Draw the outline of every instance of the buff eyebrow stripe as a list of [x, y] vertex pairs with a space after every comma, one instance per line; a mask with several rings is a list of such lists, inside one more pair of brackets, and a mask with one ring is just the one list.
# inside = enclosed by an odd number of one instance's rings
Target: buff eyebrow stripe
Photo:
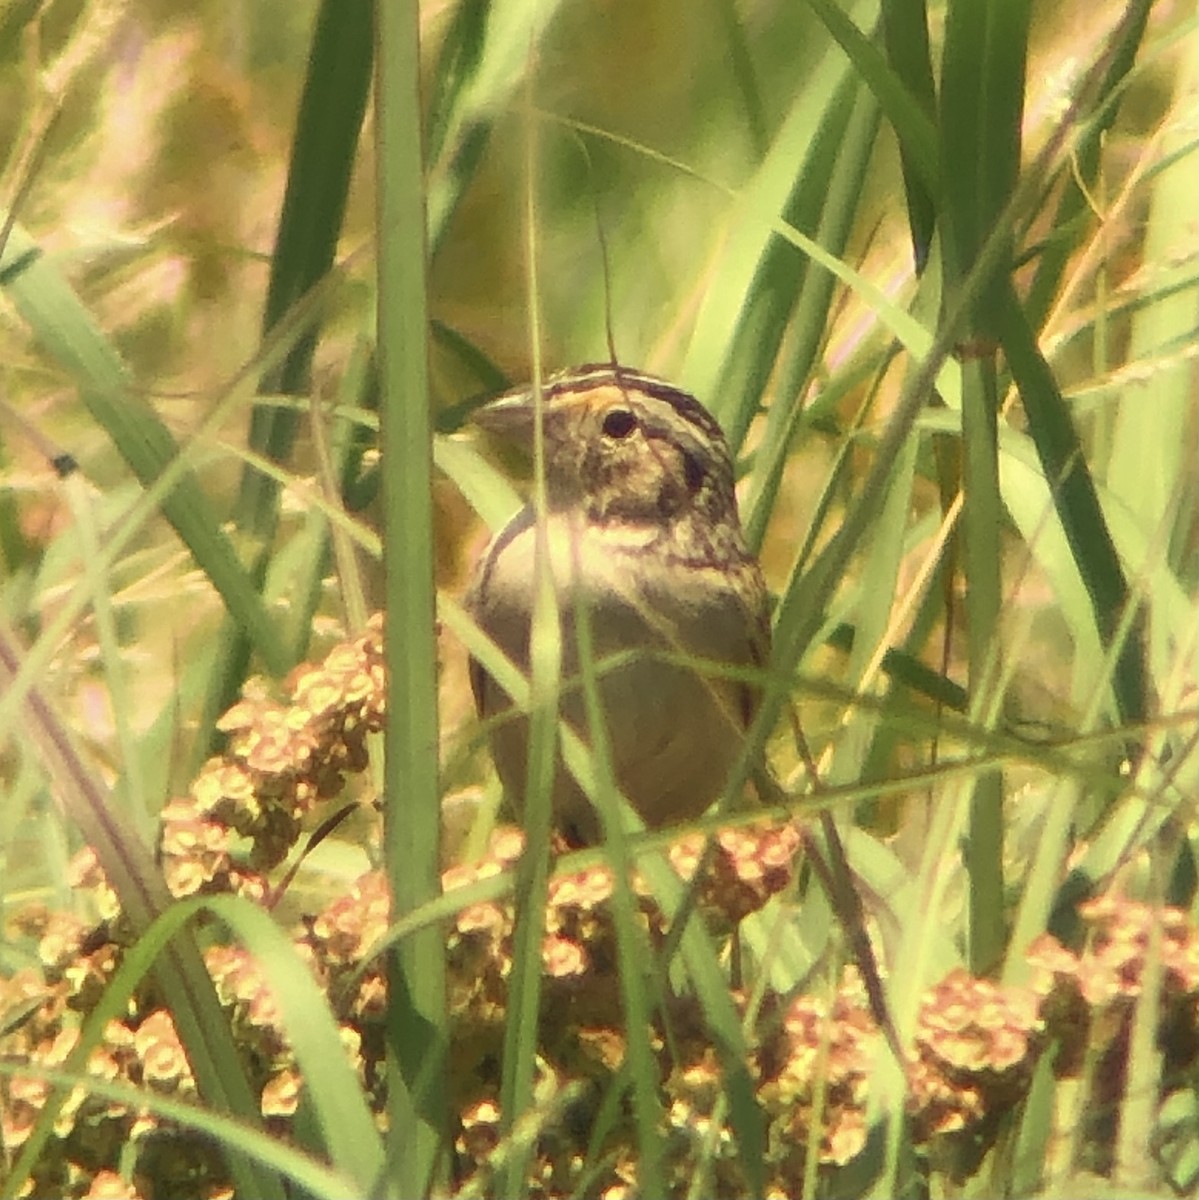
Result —
[[574, 394], [607, 384], [638, 390], [646, 395], [669, 404], [678, 416], [701, 429], [708, 437], [723, 439], [723, 432], [719, 424], [693, 396], [659, 378], [607, 363], [596, 363], [583, 365], [548, 381], [542, 392], [547, 399]]

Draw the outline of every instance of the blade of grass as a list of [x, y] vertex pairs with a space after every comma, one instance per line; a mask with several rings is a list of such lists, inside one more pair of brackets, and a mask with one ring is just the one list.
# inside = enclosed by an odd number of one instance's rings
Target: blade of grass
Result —
[[[438, 706], [433, 567], [432, 432], [429, 402], [424, 173], [421, 130], [419, 5], [413, 0], [378, 7], [375, 102], [378, 251], [377, 333], [382, 450], [387, 466], [383, 480], [387, 695], [384, 833], [386, 859], [394, 912], [401, 917], [440, 893], [440, 800], [438, 770]], [[449, 1170], [448, 1116], [445, 1071], [448, 1042], [444, 939], [434, 926], [398, 944], [389, 960], [388, 1065], [388, 1177], [377, 1182], [379, 1192], [414, 1198], [444, 1190]]]
[[535, 523], [531, 616], [529, 636], [529, 686], [530, 704], [526, 794], [521, 799], [526, 845], [517, 873], [513, 961], [504, 1034], [500, 1097], [503, 1133], [513, 1146], [499, 1183], [503, 1194], [522, 1200], [528, 1194], [533, 1146], [514, 1135], [534, 1107], [543, 980], [542, 951], [547, 897], [562, 658], [562, 622], [549, 545], [546, 447], [542, 382], [542, 332], [539, 278], [537, 189], [538, 147], [532, 111], [534, 76], [531, 59], [524, 64], [523, 170], [525, 277], [534, 401], [532, 509]]
[[[998, 387], [995, 362], [992, 357], [964, 363], [961, 419], [963, 510], [962, 526], [963, 562], [967, 583], [966, 600], [969, 692], [975, 707], [994, 680], [995, 668], [1003, 652], [1000, 618], [1002, 603], [1001, 532], [1005, 526], [999, 486], [998, 449]], [[969, 830], [963, 848], [970, 890], [969, 966], [975, 974], [986, 975], [1001, 961], [1005, 937], [1003, 858], [1003, 778], [1000, 772], [980, 773], [970, 796]]]
[[[855, 635], [846, 678], [851, 687], [861, 687], [867, 668], [874, 658], [888, 628], [904, 547], [904, 532], [912, 505], [912, 490], [920, 438], [913, 433], [895, 462], [888, 494], [870, 536], [857, 600]], [[866, 760], [881, 714], [851, 710], [843, 715], [833, 767], [822, 776], [822, 783], [836, 784], [862, 778]]]
[[[307, 69], [297, 117], [263, 315], [263, 335], [268, 337], [280, 321], [331, 269], [342, 225], [372, 71], [373, 5], [367, 0], [322, 0], [314, 25]], [[277, 518], [277, 488], [250, 469], [243, 474], [236, 515], [239, 527], [268, 542]], [[305, 395], [311, 386], [311, 367], [318, 331], [311, 327], [295, 342], [285, 359], [261, 378], [259, 390], [264, 394]], [[299, 423], [298, 411], [256, 407], [251, 417], [249, 448], [279, 463], [288, 459]]]
[[[704, 1026], [722, 1068], [721, 1086], [728, 1104], [729, 1115], [750, 1195], [761, 1195], [765, 1192], [764, 1169], [766, 1123], [749, 1068], [749, 1049], [729, 988], [729, 982], [710, 937], [701, 920], [693, 915], [682, 932], [679, 948], [690, 981], [703, 1012]], [[662, 855], [640, 858], [641, 871], [665, 913], [678, 915], [688, 890]]]
[[[1019, 300], [1009, 282], [1002, 292], [999, 312], [999, 332], [1007, 361], [1024, 403], [1030, 433], [1052, 492], [1058, 516], [1089, 596], [1098, 633], [1105, 648], [1110, 647], [1130, 598], [1128, 584], [1075, 428], [1054, 376], [1040, 350]], [[1117, 709], [1124, 722], [1139, 722], [1146, 713], [1147, 687], [1143, 640], [1138, 628], [1122, 645], [1113, 685]]]
[[441, 86], [444, 103], [436, 112], [437, 159], [431, 162], [429, 175], [428, 220], [430, 259], [434, 261], [454, 215], [484, 155], [497, 114], [509, 103], [562, 0], [548, 0], [534, 5], [487, 4], [481, 12], [473, 7], [462, 15], [460, 35], [465, 42], [483, 36], [482, 48], [453, 53], [439, 62], [439, 73], [461, 72], [461, 79]]
[[446, 148], [446, 142], [465, 90], [479, 71], [487, 46], [487, 34], [493, 6], [488, 0], [462, 0], [456, 7], [441, 45], [430, 91], [429, 114], [427, 133], [427, 155], [430, 161], [437, 162]]
[[830, 469], [801, 547], [793, 559], [796, 568], [801, 570], [818, 538], [836, 493], [837, 483], [850, 460], [852, 445], [877, 393], [877, 381], [893, 354], [873, 347], [865, 348], [820, 385], [818, 397], [808, 396], [805, 403], [775, 404], [788, 410], [786, 423], [777, 422], [754, 452], [753, 469], [742, 509], [745, 527], [765, 529], [776, 502], [788, 455], [798, 438], [808, 431], [818, 432], [822, 416], [836, 412], [843, 400], [865, 388], [871, 403], [860, 405], [853, 418], [842, 425], [842, 436], [834, 467]]
[[[21, 225], [13, 226], [0, 265], [0, 281], [36, 338], [79, 389], [81, 399], [143, 486], [149, 488], [179, 454], [179, 446], [156, 414], [136, 393], [123, 362], [68, 283]], [[282, 642], [201, 487], [189, 471], [182, 472], [161, 500], [161, 509], [269, 669], [280, 674], [290, 665]]]
[[626, 1038], [625, 1064], [631, 1077], [638, 1146], [638, 1185], [645, 1195], [666, 1195], [662, 1170], [661, 1138], [662, 1108], [658, 1094], [658, 1070], [650, 1042], [651, 1005], [643, 966], [653, 961], [652, 950], [643, 936], [630, 884], [633, 862], [622, 823], [596, 667], [590, 615], [585, 603], [576, 606], [576, 629], [590, 744], [593, 752], [598, 809], [604, 833], [604, 848], [614, 876], [613, 912], [617, 941], [618, 968]]
[[[71, 735], [37, 687], [30, 688], [24, 699], [28, 737], [36, 748], [68, 820], [94, 850], [135, 934], [143, 934], [171, 901], [151, 853], [104, 793], [96, 772], [88, 770], [75, 747]], [[258, 1102], [249, 1087], [227, 1022], [222, 1012], [211, 981], [194, 943], [181, 939], [170, 950], [155, 973], [187, 1053], [200, 1094], [208, 1104], [255, 1127], [261, 1124]], [[237, 1153], [228, 1161], [238, 1187], [249, 1195], [282, 1198], [283, 1192], [277, 1180]], [[4, 623], [0, 622], [0, 690], [7, 686], [18, 670], [19, 653]], [[14, 1189], [5, 1189], [0, 1195], [14, 1195]]]
[[294, 1184], [316, 1200], [342, 1200], [353, 1192], [356, 1182], [351, 1175], [331, 1169], [308, 1154], [293, 1148], [273, 1135], [251, 1128], [229, 1117], [139, 1087], [111, 1082], [96, 1076], [22, 1063], [0, 1061], [0, 1076], [42, 1079], [67, 1093], [79, 1089], [86, 1094], [102, 1097], [129, 1110], [144, 1112], [185, 1129], [202, 1133], [213, 1141], [254, 1160], [281, 1182]]
[[141, 836], [149, 839], [153, 833], [152, 816], [142, 768], [142, 751], [128, 720], [134, 711], [110, 594], [111, 579], [99, 556], [99, 540], [94, 511], [89, 503], [82, 481], [74, 471], [64, 482], [63, 487], [79, 538], [80, 553], [89, 587], [111, 710], [121, 754], [121, 769], [118, 790], [122, 797], [124, 812]]
[[[1178, 516], [1194, 510], [1195, 490], [1189, 440], [1183, 433], [1195, 409], [1195, 364], [1178, 361], [1153, 372], [1151, 391], [1120, 393], [1105, 481], [1116, 503], [1129, 512], [1144, 530], [1152, 529], [1177, 496], [1183, 497]], [[1195, 63], [1199, 34], [1194, 32], [1179, 57], [1174, 102], [1164, 120], [1165, 135], [1157, 153], [1168, 168], [1153, 172], [1144, 253], [1146, 262], [1173, 264], [1194, 248], [1177, 215], [1194, 211], [1199, 203], [1199, 185], [1196, 181], [1197, 142], [1187, 132], [1184, 114], [1191, 112], [1199, 85]], [[1145, 290], [1154, 300], [1132, 316], [1128, 356], [1135, 363], [1149, 362], [1161, 347], [1177, 342], [1194, 347], [1196, 336], [1196, 301], [1199, 289], [1192, 267], [1184, 263], [1168, 268], [1159, 288]], [[1173, 622], [1162, 620], [1156, 609], [1156, 589], [1149, 589], [1150, 672], [1156, 683], [1163, 663], [1169, 661]], [[1186, 536], [1180, 528], [1173, 534], [1171, 559], [1179, 563]], [[1139, 559], [1126, 557], [1131, 572], [1139, 569]], [[1145, 463], [1154, 463], [1155, 470], [1145, 472]]]
[[[836, 281], [828, 272], [810, 268], [809, 260], [776, 238], [774, 245], [784, 245], [793, 281], [781, 291], [795, 306], [777, 313], [780, 318], [793, 317], [789, 324], [789, 347], [780, 366], [777, 393], [767, 413], [766, 424], [751, 481], [751, 500], [744, 532], [750, 548], [757, 553], [765, 534], [765, 527], [787, 463], [783, 451], [793, 408], [801, 404], [824, 341]], [[876, 140], [879, 124], [879, 108], [866, 90], [859, 87], [843, 98], [846, 115], [828, 177], [820, 175], [824, 189], [816, 239], [828, 253], [842, 255], [855, 222], [867, 168]], [[747, 350], [765, 362], [773, 362], [780, 343], [763, 345], [757, 338]], [[783, 324], [776, 327], [781, 342]]]
[[[363, 542], [352, 532], [359, 528], [346, 500], [359, 473], [367, 423], [359, 419], [367, 414], [358, 406], [366, 388], [371, 351], [364, 338], [359, 340], [351, 353], [338, 386], [339, 403], [327, 409], [314, 399], [310, 404], [313, 447], [319, 468], [316, 489], [321, 503], [306, 514], [304, 531], [297, 536], [290, 561], [282, 562], [282, 554], [274, 559], [263, 593], [269, 598], [292, 599], [294, 610], [291, 642], [296, 660], [302, 659], [310, 643], [313, 621], [325, 592], [325, 578], [332, 558], [347, 630], [364, 630], [368, 616], [365, 587], [355, 550]], [[307, 581], [307, 587], [298, 598], [294, 595], [297, 581]], [[375, 551], [376, 559], [381, 553], [381, 541]], [[337, 516], [328, 519], [320, 509]]]
[[[911, 99], [933, 127], [933, 146], [936, 151], [936, 98], [929, 40], [926, 0], [882, 0], [882, 23], [884, 44], [889, 64]], [[909, 226], [912, 237], [914, 264], [917, 275], [922, 274], [928, 261], [936, 225], [940, 163], [931, 181], [922, 172], [910, 133], [906, 137], [897, 125]]]
[[[1114, 1155], [1113, 1182], [1132, 1191], [1151, 1187], [1157, 1182], [1158, 1168], [1153, 1158], [1145, 1153], [1145, 1147], [1153, 1144], [1161, 1080], [1163, 1050], [1159, 1043], [1165, 972], [1163, 961], [1163, 929], [1160, 921], [1154, 921], [1149, 928], [1129, 1035], [1127, 1071], [1123, 1098], [1120, 1104]], [[1160, 889], [1151, 885], [1154, 907], [1161, 907]]]
[[[953, 1], [948, 7], [939, 105], [944, 203], [942, 214], [946, 234], [945, 293], [949, 296], [972, 267], [1014, 190], [1021, 166], [1021, 129], [1030, 10], [1028, 0]], [[962, 401], [963, 557], [965, 570], [969, 688], [977, 708], [1003, 650], [998, 636], [1002, 594], [999, 534], [1003, 526], [998, 467], [998, 380], [993, 341], [996, 331], [996, 298], [1010, 268], [1012, 237], [1009, 231], [1004, 248], [1008, 261], [997, 271], [968, 314], [964, 337], [980, 348], [965, 352]], [[964, 849], [970, 888], [970, 964], [975, 973], [986, 973], [1001, 962], [1004, 947], [1002, 775], [993, 772], [980, 775], [972, 792], [969, 830]]]
[[[335, 1169], [364, 1192], [383, 1166], [378, 1134], [329, 1008], [305, 962], [268, 914], [243, 897], [223, 896], [182, 901], [158, 915], [126, 953], [100, 999], [89, 1014], [64, 1068], [67, 1073], [83, 1073], [92, 1050], [101, 1042], [106, 1026], [126, 1013], [134, 991], [176, 947], [191, 945], [186, 928], [200, 912], [209, 911], [236, 932], [270, 983], [283, 1026], [319, 1116], [323, 1137]], [[268, 1149], [274, 1140], [244, 1118], [235, 1127], [241, 1134], [226, 1143], [233, 1159], [245, 1154], [263, 1179], [281, 1187], [276, 1158]], [[14, 1180], [29, 1172], [52, 1132], [62, 1104], [67, 1100], [70, 1091], [61, 1091], [46, 1105], [14, 1166]], [[217, 1009], [222, 1028], [228, 1026], [225, 1016]]]
[[899, 138], [905, 165], [910, 170], [925, 196], [936, 195], [940, 185], [940, 166], [933, 112], [934, 98], [923, 3], [909, 3], [901, 18], [894, 3], [883, 2], [883, 28], [903, 37], [901, 46], [920, 89], [919, 93], [912, 92], [903, 78], [889, 64], [883, 54], [844, 11], [830, 0], [806, 0], [850, 59], [861, 80], [868, 86]]
[[[954, 0], [948, 5], [942, 67], [939, 118], [940, 128], [947, 295], [971, 269], [984, 242], [993, 235], [999, 217], [1013, 193], [1021, 167], [1021, 136], [1030, 0]], [[1000, 277], [997, 273], [975, 307], [967, 337], [993, 337]], [[1009, 261], [1013, 234], [1008, 230]]]
[[754, 155], [760, 156], [766, 152], [768, 138], [765, 111], [750, 46], [734, 0], [718, 0], [719, 19], [724, 33], [724, 43], [727, 48], [730, 67], [742, 105]]
[[754, 218], [765, 210], [805, 234], [818, 229], [825, 198], [825, 181], [833, 172], [857, 83], [839, 55], [825, 54], [809, 86], [802, 89], [762, 164], [739, 194], [744, 215], [735, 222], [722, 253], [721, 266], [708, 283], [681, 374], [681, 382], [707, 401], [725, 429], [736, 456], [757, 408], [808, 265], [807, 256], [797, 253]]
[[[263, 341], [330, 272], [341, 229], [371, 77], [374, 4], [369, 0], [322, 0], [315, 23], [274, 249], [263, 319]], [[244, 471], [233, 516], [236, 526], [250, 537], [258, 552], [251, 574], [258, 590], [266, 578], [278, 516], [278, 489], [275, 480], [250, 467]], [[215, 719], [235, 701], [249, 669], [250, 642], [240, 619], [229, 622], [218, 638], [219, 651], [201, 724], [203, 753]], [[311, 364], [320, 331], [315, 314], [280, 363], [261, 377], [259, 391], [265, 394], [305, 395], [311, 387]], [[289, 459], [299, 424], [299, 413], [293, 409], [254, 407], [249, 428], [249, 449], [281, 465]], [[280, 674], [295, 664], [291, 659], [271, 669]]]

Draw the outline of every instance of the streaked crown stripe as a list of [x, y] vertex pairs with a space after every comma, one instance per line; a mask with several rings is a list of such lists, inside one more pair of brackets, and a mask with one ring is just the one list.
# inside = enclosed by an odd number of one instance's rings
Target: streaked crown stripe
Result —
[[682, 418], [698, 428], [709, 438], [722, 439], [723, 433], [718, 423], [695, 397], [662, 379], [614, 363], [588, 363], [558, 373], [547, 380], [543, 388], [543, 395], [548, 398], [577, 394], [608, 384], [637, 391], [666, 403]]

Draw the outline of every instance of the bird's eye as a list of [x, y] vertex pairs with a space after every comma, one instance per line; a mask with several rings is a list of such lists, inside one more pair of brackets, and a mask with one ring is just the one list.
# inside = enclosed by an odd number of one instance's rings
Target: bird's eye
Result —
[[635, 415], [627, 409], [619, 408], [613, 408], [603, 417], [602, 430], [605, 436], [614, 439], [623, 439], [630, 435], [636, 427], [637, 423]]

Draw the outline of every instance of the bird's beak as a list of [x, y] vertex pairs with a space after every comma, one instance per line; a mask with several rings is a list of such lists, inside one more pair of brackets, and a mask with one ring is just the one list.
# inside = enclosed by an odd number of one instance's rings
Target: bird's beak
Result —
[[518, 392], [502, 396], [479, 407], [472, 415], [472, 421], [488, 434], [513, 446], [531, 451], [534, 438], [535, 404], [533, 395], [529, 392]]

